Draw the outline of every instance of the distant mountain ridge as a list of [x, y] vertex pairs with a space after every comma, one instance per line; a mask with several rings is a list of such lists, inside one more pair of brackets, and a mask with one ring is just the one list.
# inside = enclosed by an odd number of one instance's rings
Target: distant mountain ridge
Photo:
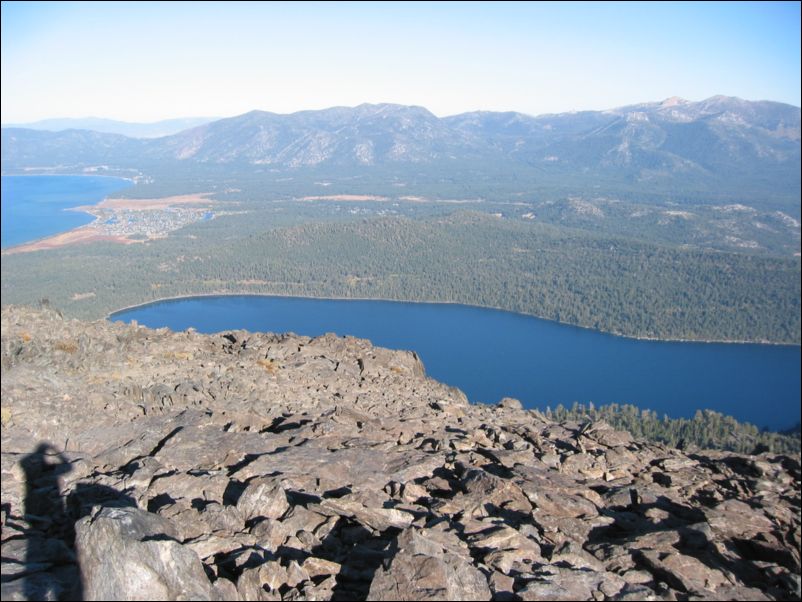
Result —
[[117, 134], [135, 138], [153, 138], [166, 136], [219, 119], [218, 117], [199, 117], [170, 119], [153, 122], [129, 122], [93, 117], [85, 118], [61, 118], [47, 119], [29, 123], [9, 124], [3, 124], [2, 128], [19, 128], [57, 132], [73, 129], [82, 130], [89, 130], [101, 133]]
[[4, 127], [2, 134], [4, 170], [61, 165], [107, 164], [143, 168], [150, 164], [185, 166], [196, 164], [230, 165], [233, 170], [254, 170], [261, 166], [284, 170], [323, 166], [344, 170], [378, 166], [399, 170], [431, 165], [440, 170], [490, 168], [497, 174], [524, 172], [553, 179], [578, 177], [683, 190], [705, 189], [751, 191], [757, 194], [795, 194], [800, 188], [800, 108], [780, 103], [716, 96], [697, 103], [675, 98], [600, 111], [589, 111], [533, 116], [512, 112], [471, 112], [439, 119], [423, 107], [388, 104], [366, 104], [282, 115], [261, 111], [213, 121], [162, 138], [142, 139], [73, 130], [54, 133]]

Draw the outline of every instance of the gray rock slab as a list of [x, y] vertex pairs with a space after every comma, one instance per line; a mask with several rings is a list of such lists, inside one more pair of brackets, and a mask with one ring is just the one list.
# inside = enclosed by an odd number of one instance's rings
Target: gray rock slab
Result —
[[216, 595], [197, 555], [189, 548], [176, 542], [177, 531], [167, 519], [135, 508], [104, 508], [76, 523], [76, 549], [84, 585], [84, 595], [86, 600], [108, 600], [119, 599], [142, 600], [215, 600]]

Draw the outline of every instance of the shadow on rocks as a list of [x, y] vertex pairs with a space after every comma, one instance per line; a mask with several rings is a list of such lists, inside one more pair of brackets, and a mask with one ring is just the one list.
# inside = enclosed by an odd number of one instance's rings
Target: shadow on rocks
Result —
[[356, 522], [341, 518], [332, 532], [313, 553], [321, 558], [335, 560], [341, 564], [342, 568], [336, 579], [337, 584], [332, 591], [332, 600], [367, 600], [374, 574], [383, 563], [394, 556], [397, 550], [395, 544], [400, 530], [392, 527], [382, 532], [373, 534], [363, 526]]
[[50, 443], [42, 442], [19, 462], [25, 474], [24, 522], [27, 526], [24, 531], [25, 554], [19, 559], [18, 584], [3, 583], [4, 597], [32, 600], [82, 600], [84, 592], [80, 568], [74, 551], [75, 522], [88, 514], [95, 505], [137, 506], [130, 496], [111, 487], [87, 483], [78, 483], [66, 498], [62, 494], [60, 479], [74, 470], [71, 461]]
[[[730, 551], [730, 557], [725, 556], [716, 544], [712, 531], [702, 510], [678, 503], [664, 496], [659, 496], [652, 503], [642, 503], [634, 493], [631, 505], [609, 509], [607, 514], [615, 520], [610, 525], [593, 529], [588, 536], [588, 543], [595, 544], [603, 542], [636, 545], [630, 551], [640, 568], [645, 568], [654, 574], [655, 578], [682, 592], [695, 593], [689, 578], [679, 577], [636, 546], [638, 538], [654, 534], [666, 533], [668, 539], [659, 550], [660, 555], [674, 555], [678, 553], [695, 559], [710, 571], [717, 571], [723, 575], [734, 574], [745, 585], [766, 592], [775, 599], [787, 599], [788, 591], [795, 586], [783, 582], [781, 577], [775, 578], [761, 570], [754, 560], [775, 562], [798, 571], [798, 566], [790, 554], [784, 554], [780, 547], [764, 550], [759, 539], [748, 542], [731, 539], [719, 540], [720, 547]], [[661, 511], [665, 513], [662, 520], [648, 520], [649, 511]], [[704, 570], [696, 569], [697, 576], [689, 573], [690, 577], [699, 576], [695, 581], [704, 582]], [[672, 534], [677, 535], [673, 542]]]

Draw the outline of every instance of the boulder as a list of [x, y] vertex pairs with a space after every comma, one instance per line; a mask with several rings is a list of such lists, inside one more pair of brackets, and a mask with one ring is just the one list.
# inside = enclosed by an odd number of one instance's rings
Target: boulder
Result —
[[273, 480], [264, 478], [257, 478], [250, 481], [237, 502], [237, 507], [245, 521], [258, 517], [277, 519], [284, 515], [290, 506], [283, 488]]
[[427, 539], [425, 535], [415, 528], [405, 529], [397, 540], [397, 552], [388, 565], [378, 569], [370, 587], [368, 599], [377, 600], [490, 600], [491, 593], [486, 580], [482, 573], [466, 558], [455, 554], [438, 543]]
[[498, 403], [499, 408], [514, 410], [522, 410], [523, 406], [521, 402], [517, 399], [508, 397], [503, 397]]
[[76, 523], [76, 549], [84, 586], [85, 600], [114, 600], [118, 599], [141, 600], [215, 600], [217, 597], [198, 557], [192, 550], [176, 541], [177, 530], [167, 519], [138, 508], [101, 508]]

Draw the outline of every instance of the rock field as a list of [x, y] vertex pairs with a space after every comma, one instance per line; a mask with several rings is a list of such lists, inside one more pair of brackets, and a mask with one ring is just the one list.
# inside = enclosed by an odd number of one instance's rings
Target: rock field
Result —
[[507, 398], [495, 406], [471, 405], [460, 391], [428, 378], [415, 353], [377, 348], [365, 340], [327, 335], [317, 338], [235, 331], [209, 336], [100, 321], [89, 323], [63, 319], [55, 310], [6, 307], [2, 311], [2, 599], [391, 600], [787, 600], [800, 599], [800, 458], [705, 451], [691, 454], [634, 438], [603, 423], [555, 423]]

